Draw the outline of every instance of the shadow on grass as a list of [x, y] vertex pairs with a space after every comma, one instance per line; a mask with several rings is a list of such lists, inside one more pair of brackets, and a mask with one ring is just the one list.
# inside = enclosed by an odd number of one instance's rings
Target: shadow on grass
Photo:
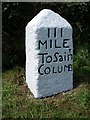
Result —
[[74, 88], [77, 88], [80, 84], [85, 83], [90, 84], [90, 81], [89, 76], [75, 76], [74, 74], [73, 83]]

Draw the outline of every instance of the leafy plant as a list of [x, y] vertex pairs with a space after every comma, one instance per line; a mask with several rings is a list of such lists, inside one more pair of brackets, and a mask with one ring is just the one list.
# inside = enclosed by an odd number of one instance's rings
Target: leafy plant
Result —
[[89, 63], [90, 59], [89, 52], [87, 48], [88, 47], [83, 46], [79, 46], [77, 49], [76, 54], [74, 56], [74, 71], [77, 76], [89, 76], [90, 70], [90, 61]]

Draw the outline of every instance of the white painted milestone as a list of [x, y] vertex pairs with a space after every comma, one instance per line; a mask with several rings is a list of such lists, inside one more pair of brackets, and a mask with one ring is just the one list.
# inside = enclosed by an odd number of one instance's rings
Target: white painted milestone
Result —
[[29, 88], [33, 94], [35, 98], [39, 98], [48, 96], [69, 90], [71, 90], [73, 87], [73, 71], [72, 67], [73, 61], [73, 51], [72, 32], [72, 28], [70, 24], [63, 18], [58, 14], [48, 9], [44, 9], [38, 14], [27, 24], [26, 29], [26, 82]]

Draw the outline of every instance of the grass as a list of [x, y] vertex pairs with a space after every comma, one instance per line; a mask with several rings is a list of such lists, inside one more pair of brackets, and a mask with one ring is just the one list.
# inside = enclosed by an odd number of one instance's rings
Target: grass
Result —
[[53, 118], [51, 119], [60, 118], [85, 118], [85, 119], [90, 117], [90, 108], [89, 110], [90, 100], [89, 102], [90, 96], [89, 97], [90, 92], [89, 90], [90, 84], [88, 83], [89, 79], [90, 78], [85, 78], [82, 81], [83, 77], [75, 80], [80, 82], [76, 82], [75, 86], [73, 90], [62, 93], [49, 97], [41, 99], [35, 99], [30, 91], [27, 86], [25, 82], [25, 72], [23, 68], [22, 68], [17, 67], [12, 70], [9, 70], [4, 73], [3, 74], [3, 80], [2, 99], [2, 115], [3, 119], [6, 118], [45, 118]]

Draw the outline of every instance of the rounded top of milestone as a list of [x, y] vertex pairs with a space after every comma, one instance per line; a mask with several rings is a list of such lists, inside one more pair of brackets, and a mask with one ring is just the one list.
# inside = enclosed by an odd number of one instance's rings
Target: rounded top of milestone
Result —
[[63, 18], [58, 14], [49, 9], [44, 9], [40, 11], [27, 25], [28, 28], [29, 26], [38, 29], [36, 28], [50, 27], [58, 27], [56, 28], [60, 27], [58, 28], [62, 27], [67, 28], [65, 27], [70, 28], [71, 28], [71, 25], [67, 22], [68, 21]]

